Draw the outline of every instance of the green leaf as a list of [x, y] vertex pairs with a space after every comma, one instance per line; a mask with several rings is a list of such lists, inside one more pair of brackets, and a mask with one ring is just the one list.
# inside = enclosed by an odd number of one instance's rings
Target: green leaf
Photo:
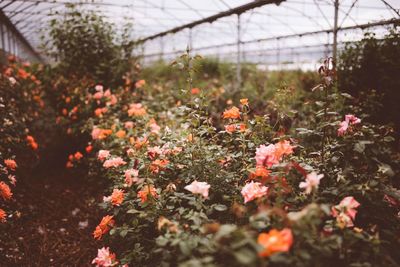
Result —
[[222, 204], [216, 204], [218, 205], [214, 205], [214, 209], [218, 211], [223, 211], [227, 210], [227, 206]]
[[250, 264], [257, 260], [257, 253], [254, 251], [247, 248], [243, 248], [238, 251], [234, 252], [234, 256], [239, 263], [245, 266]]
[[120, 233], [121, 238], [122, 237], [125, 237], [127, 235], [128, 231], [127, 229], [123, 229]]

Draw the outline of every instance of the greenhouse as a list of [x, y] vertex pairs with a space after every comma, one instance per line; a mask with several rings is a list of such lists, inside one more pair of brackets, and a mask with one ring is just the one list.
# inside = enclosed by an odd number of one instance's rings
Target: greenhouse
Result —
[[122, 266], [208, 267], [261, 266], [400, 266], [400, 140], [400, 0], [35, 0], [0, 0], [0, 266]]

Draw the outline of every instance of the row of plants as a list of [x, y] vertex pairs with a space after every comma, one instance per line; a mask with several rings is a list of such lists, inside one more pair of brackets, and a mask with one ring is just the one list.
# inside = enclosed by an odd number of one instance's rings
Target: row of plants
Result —
[[28, 169], [35, 165], [38, 161], [38, 156], [37, 151], [39, 146], [35, 138], [36, 122], [41, 115], [45, 104], [43, 100], [44, 92], [41, 82], [37, 77], [40, 72], [40, 66], [33, 66], [28, 62], [23, 62], [14, 56], [10, 55], [6, 64], [2, 66], [0, 74], [0, 132], [1, 136], [0, 141], [0, 197], [1, 201], [0, 212], [0, 222], [3, 223], [8, 219], [18, 216], [18, 211], [12, 210], [11, 202], [13, 195], [11, 187], [16, 186], [17, 180], [17, 168]]
[[400, 115], [398, 104], [400, 97], [398, 90], [400, 86], [400, 82], [396, 75], [400, 72], [400, 64], [399, 60], [400, 54], [400, 37], [399, 24], [395, 24], [388, 29], [386, 34], [379, 36], [373, 33], [366, 33], [363, 39], [359, 41], [347, 43], [345, 48], [340, 55], [340, 63], [338, 69], [338, 86], [342, 92], [346, 92], [358, 98], [360, 102], [358, 105], [367, 106], [368, 110], [368, 120], [375, 123], [391, 123], [394, 127], [396, 131], [396, 138], [399, 139], [400, 127]]
[[[216, 119], [213, 104], [216, 97], [214, 91], [196, 87], [193, 65], [199, 58], [186, 53], [177, 60], [187, 82], [185, 86], [164, 85], [138, 80], [133, 91], [123, 87], [107, 88], [101, 85], [82, 85], [75, 88], [85, 109], [75, 123], [70, 124], [71, 131], [90, 134], [92, 138], [85, 148], [70, 155], [66, 167], [87, 167], [94, 179], [109, 179], [111, 186], [101, 205], [107, 213], [93, 232], [94, 238], [108, 241], [111, 247], [102, 247], [93, 261], [97, 266], [135, 265], [144, 266], [295, 266], [334, 266], [341, 264], [348, 266], [374, 266], [382, 264], [396, 266], [400, 260], [395, 250], [398, 240], [398, 192], [393, 186], [398, 169], [399, 157], [392, 147], [394, 139], [390, 128], [364, 122], [362, 109], [351, 104], [355, 102], [349, 94], [337, 94], [335, 65], [328, 59], [320, 70], [320, 82], [302, 98], [307, 103], [291, 116], [295, 104], [282, 100], [286, 90], [278, 91], [273, 99], [275, 116], [254, 111], [249, 99], [231, 99], [231, 103]], [[291, 118], [291, 124], [287, 124], [286, 118]], [[280, 110], [281, 100], [284, 109]]]
[[[400, 259], [395, 249], [398, 245], [399, 193], [395, 187], [399, 168], [399, 155], [393, 148], [393, 131], [390, 127], [368, 123], [369, 106], [357, 105], [358, 98], [337, 91], [336, 65], [328, 59], [316, 74], [298, 72], [276, 73], [278, 84], [251, 66], [245, 67], [244, 83], [239, 90], [232, 90], [230, 66], [202, 59], [187, 52], [170, 65], [153, 67], [139, 74], [140, 68], [133, 60], [119, 71], [119, 61], [112, 64], [96, 56], [97, 51], [123, 51], [123, 45], [113, 45], [113, 33], [102, 19], [94, 14], [69, 12], [65, 21], [53, 22], [51, 34], [56, 55], [61, 55], [61, 64], [52, 70], [48, 84], [49, 94], [59, 113], [58, 124], [77, 141], [66, 161], [66, 168], [89, 169], [88, 178], [95, 182], [107, 179], [110, 185], [101, 204], [106, 214], [93, 231], [93, 237], [109, 244], [99, 250], [92, 263], [98, 266], [334, 266], [341, 264], [348, 266], [398, 266]], [[93, 57], [100, 62], [81, 61], [80, 71], [74, 71], [74, 63], [68, 59]], [[285, 85], [281, 80], [291, 76], [297, 76]], [[93, 42], [82, 52], [80, 43]], [[99, 38], [87, 38], [99, 34], [96, 29], [103, 29]]]

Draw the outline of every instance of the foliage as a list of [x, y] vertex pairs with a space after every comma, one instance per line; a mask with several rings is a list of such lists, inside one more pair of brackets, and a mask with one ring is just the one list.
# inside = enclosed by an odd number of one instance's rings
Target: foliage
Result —
[[[361, 41], [348, 43], [340, 56], [338, 72], [338, 87], [342, 92], [346, 92], [360, 98], [360, 103], [364, 108], [365, 112], [369, 114], [369, 119], [373, 122], [393, 123], [395, 125], [398, 137], [400, 126], [400, 112], [399, 108], [400, 94], [398, 89], [400, 86], [400, 82], [397, 76], [400, 71], [400, 65], [399, 61], [400, 55], [400, 33], [398, 28], [393, 28], [383, 38], [379, 38], [371, 33], [366, 33], [364, 37]], [[371, 99], [370, 95], [375, 95], [375, 99]]]
[[134, 46], [133, 42], [129, 41], [129, 35], [132, 25], [128, 24], [124, 26], [121, 35], [117, 34], [114, 25], [108, 22], [100, 15], [93, 11], [80, 10], [74, 5], [66, 5], [67, 9], [65, 13], [61, 14], [56, 10], [53, 16], [49, 23], [49, 39], [45, 42], [44, 47], [48, 55], [54, 59], [58, 64], [59, 73], [68, 77], [73, 76], [82, 77], [83, 75], [95, 80], [100, 83], [108, 83], [104, 85], [116, 84], [121, 83], [122, 76], [129, 72], [134, 62], [132, 55], [132, 50]]
[[[15, 56], [9, 55], [8, 62], [1, 70], [0, 77], [0, 171], [0, 198], [2, 202], [0, 209], [0, 222], [6, 221], [6, 213], [3, 209], [5, 204], [8, 210], [9, 207], [8, 202], [12, 197], [12, 192], [10, 185], [15, 187], [17, 179], [16, 177], [17, 169], [24, 168], [31, 168], [38, 160], [37, 151], [39, 147], [36, 138], [35, 140], [38, 125], [37, 120], [42, 114], [45, 103], [43, 99], [44, 93], [41, 82], [37, 77], [40, 73], [41, 66], [32, 66], [27, 62], [20, 63]], [[12, 214], [7, 211], [8, 217], [12, 218]]]
[[[75, 105], [85, 106], [79, 118], [91, 118], [84, 121], [77, 119], [69, 125], [73, 132], [90, 134], [92, 138], [87, 147], [70, 156], [67, 167], [89, 166], [91, 176], [108, 178], [111, 185], [101, 205], [107, 213], [94, 232], [94, 238], [109, 241], [116, 256], [107, 249], [100, 250], [94, 262], [101, 262], [105, 257], [113, 263], [146, 266], [373, 266], [381, 265], [397, 266], [400, 260], [396, 251], [398, 228], [399, 194], [395, 186], [399, 168], [399, 156], [392, 148], [393, 138], [389, 127], [371, 124], [353, 115], [361, 111], [356, 99], [347, 94], [338, 94], [335, 85], [335, 68], [329, 59], [320, 70], [320, 83], [311, 89], [298, 91], [298, 95], [291, 99], [292, 89], [285, 86], [269, 96], [268, 106], [263, 105], [254, 110], [252, 101], [233, 94], [226, 98], [220, 94], [218, 85], [202, 77], [197, 67], [203, 59], [186, 53], [176, 60], [168, 70], [159, 69], [167, 76], [160, 81], [136, 83], [134, 91], [113, 87], [106, 95], [103, 87], [83, 83], [74, 91], [69, 91]], [[283, 153], [277, 158], [267, 158], [271, 148]], [[175, 82], [167, 81], [172, 69], [178, 71], [170, 78]], [[218, 105], [229, 102], [224, 111]], [[265, 160], [259, 160], [264, 152]], [[255, 101], [261, 103], [264, 98]]]

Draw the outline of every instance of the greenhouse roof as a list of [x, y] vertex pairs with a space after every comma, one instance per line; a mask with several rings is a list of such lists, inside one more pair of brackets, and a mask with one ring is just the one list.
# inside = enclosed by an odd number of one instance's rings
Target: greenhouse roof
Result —
[[[94, 0], [90, 1], [72, 0], [43, 1], [31, 0], [1, 0], [0, 8], [31, 45], [37, 50], [40, 45], [42, 32], [46, 36], [47, 23], [56, 11], [60, 17], [66, 9], [65, 4], [74, 3], [86, 10], [94, 10], [116, 25], [117, 29], [121, 29], [127, 22], [134, 23], [130, 34], [133, 40], [145, 40], [143, 47], [145, 55], [156, 57], [160, 54], [174, 54], [185, 49], [188, 44], [206, 54], [231, 54], [234, 44], [240, 41], [243, 45], [243, 51], [258, 51], [274, 48], [301, 47], [309, 47], [317, 45], [325, 45], [331, 43], [331, 35], [335, 22], [335, 0], [273, 0], [267, 1], [235, 0], [141, 0]], [[380, 25], [388, 21], [392, 23], [400, 19], [400, 0], [339, 0], [337, 24], [338, 28], [362, 29], [373, 23]], [[339, 41], [344, 42], [360, 38], [360, 33], [352, 31], [351, 34], [344, 32], [339, 34]], [[238, 18], [240, 13], [240, 35], [238, 35]], [[218, 17], [210, 23], [209, 17]], [[254, 5], [246, 9], [247, 5]]]

